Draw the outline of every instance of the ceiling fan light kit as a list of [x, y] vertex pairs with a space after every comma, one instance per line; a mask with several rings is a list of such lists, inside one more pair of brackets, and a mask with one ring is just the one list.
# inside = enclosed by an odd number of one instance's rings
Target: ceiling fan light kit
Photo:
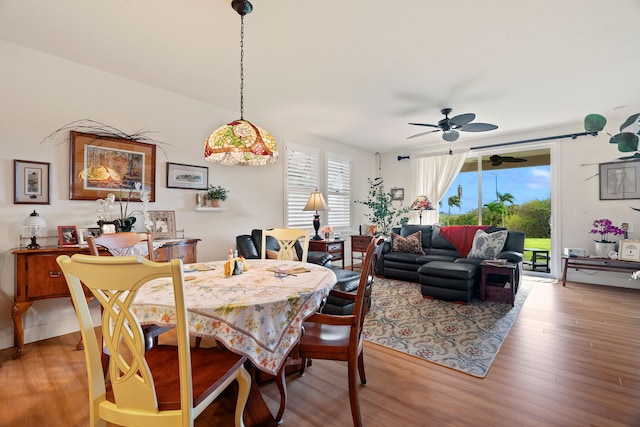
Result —
[[483, 132], [498, 129], [497, 125], [486, 123], [472, 123], [476, 116], [474, 113], [466, 113], [449, 118], [449, 114], [452, 112], [452, 108], [445, 108], [440, 111], [446, 117], [440, 120], [437, 125], [424, 123], [408, 123], [411, 125], [432, 127], [437, 129], [423, 132], [410, 136], [406, 139], [411, 139], [431, 133], [443, 131], [442, 139], [449, 142], [455, 142], [459, 137], [459, 131], [472, 132]]

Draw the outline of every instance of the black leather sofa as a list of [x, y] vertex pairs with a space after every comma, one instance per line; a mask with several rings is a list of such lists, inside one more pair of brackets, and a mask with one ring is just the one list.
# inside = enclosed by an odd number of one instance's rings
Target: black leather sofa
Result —
[[[451, 300], [468, 301], [473, 297], [479, 297], [480, 280], [479, 265], [484, 259], [462, 257], [451, 243], [439, 234], [440, 227], [425, 225], [406, 224], [399, 228], [394, 228], [392, 232], [405, 237], [421, 230], [421, 243], [424, 254], [400, 252], [392, 252], [392, 245], [390, 241], [385, 242], [381, 255], [376, 264], [376, 273], [388, 278], [420, 283], [423, 296]], [[515, 276], [515, 291], [517, 291], [522, 271], [524, 244], [525, 235], [521, 232], [509, 231], [502, 252], [498, 254], [496, 258], [505, 259], [517, 265]], [[506, 229], [499, 227], [490, 227], [485, 232], [490, 233]]]
[[[336, 267], [332, 267], [331, 262], [332, 257], [329, 253], [317, 251], [309, 251], [307, 257], [307, 262], [324, 266], [333, 270], [337, 278], [337, 282], [333, 289], [345, 293], [356, 293], [361, 273], [353, 271], [347, 270]], [[253, 229], [250, 235], [247, 234], [236, 236], [236, 247], [238, 254], [243, 256], [246, 259], [259, 259], [261, 255], [262, 233], [262, 229]], [[354, 303], [353, 299], [343, 298], [334, 293], [330, 293], [321, 311], [324, 313], [337, 315], [346, 314], [352, 314]], [[266, 240], [267, 250], [279, 251], [279, 246], [276, 240], [269, 235]], [[302, 255], [302, 248], [298, 243], [294, 246], [300, 259]], [[370, 307], [370, 295], [366, 301], [366, 307]]]

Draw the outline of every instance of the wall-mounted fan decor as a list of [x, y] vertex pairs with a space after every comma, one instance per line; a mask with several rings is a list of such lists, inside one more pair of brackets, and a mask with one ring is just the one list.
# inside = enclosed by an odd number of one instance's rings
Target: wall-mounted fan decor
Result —
[[410, 136], [407, 139], [415, 138], [424, 135], [435, 132], [443, 132], [442, 137], [445, 141], [452, 142], [457, 140], [459, 136], [459, 131], [472, 132], [481, 132], [493, 130], [499, 127], [495, 125], [486, 123], [472, 123], [476, 116], [474, 113], [468, 113], [459, 115], [449, 118], [449, 114], [452, 112], [452, 108], [445, 108], [440, 111], [446, 117], [440, 120], [437, 125], [435, 124], [419, 123], [408, 123], [411, 125], [432, 127], [437, 129], [423, 132]]

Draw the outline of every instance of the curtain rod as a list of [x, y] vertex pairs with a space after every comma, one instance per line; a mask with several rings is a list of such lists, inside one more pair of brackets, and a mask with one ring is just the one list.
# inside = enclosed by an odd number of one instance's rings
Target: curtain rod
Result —
[[525, 143], [545, 141], [551, 140], [568, 138], [575, 139], [581, 136], [585, 136], [590, 135], [596, 137], [598, 134], [597, 130], [596, 132], [585, 132], [554, 136], [517, 141], [488, 145], [473, 147], [470, 148], [470, 150], [484, 149], [489, 148], [505, 146], [521, 144]]

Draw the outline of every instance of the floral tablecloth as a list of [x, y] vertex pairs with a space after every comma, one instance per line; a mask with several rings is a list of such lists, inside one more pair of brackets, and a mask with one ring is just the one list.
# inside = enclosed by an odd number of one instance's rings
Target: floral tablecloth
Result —
[[[260, 370], [275, 375], [299, 337], [303, 320], [315, 312], [336, 282], [336, 276], [332, 270], [315, 264], [276, 260], [245, 260], [248, 270], [239, 275], [224, 277], [224, 261], [185, 265], [185, 299], [187, 307], [190, 333], [197, 336], [214, 338], [222, 342], [230, 349], [247, 356]], [[176, 325], [173, 293], [170, 279], [156, 279], [143, 286], [136, 297], [132, 308], [142, 324]], [[286, 269], [304, 267], [310, 271], [278, 278], [271, 269]]]

